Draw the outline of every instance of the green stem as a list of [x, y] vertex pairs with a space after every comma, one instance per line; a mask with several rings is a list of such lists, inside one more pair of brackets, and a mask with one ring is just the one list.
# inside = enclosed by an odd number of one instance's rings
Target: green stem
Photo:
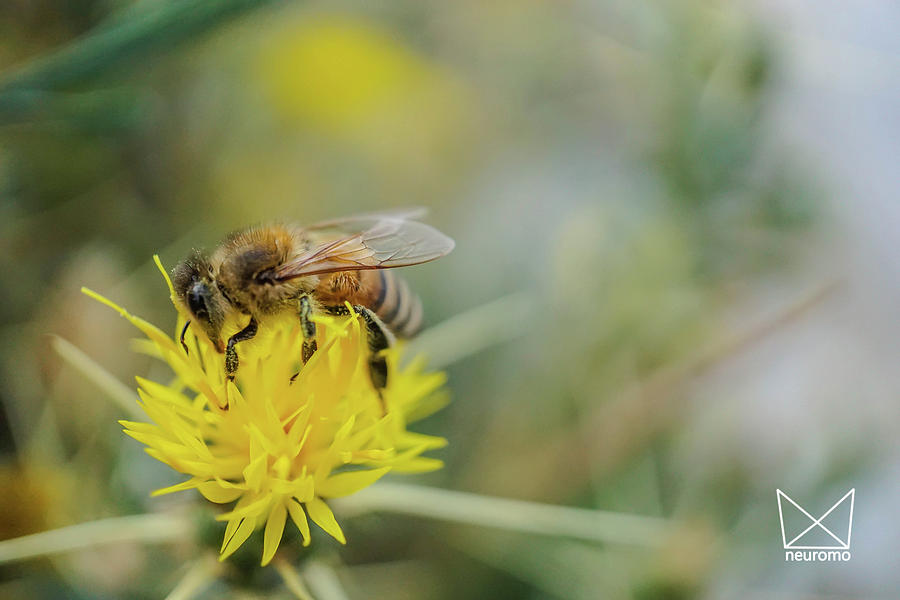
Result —
[[460, 523], [551, 536], [564, 537], [595, 542], [607, 542], [652, 547], [662, 544], [672, 532], [674, 524], [664, 519], [621, 513], [551, 505], [525, 501], [497, 498], [462, 492], [402, 484], [380, 483], [351, 496], [330, 501], [334, 509], [347, 514], [382, 511], [406, 514]]
[[165, 600], [189, 600], [206, 588], [215, 580], [221, 571], [222, 565], [214, 558], [206, 556], [195, 562], [182, 578], [173, 590], [166, 596]]
[[145, 514], [132, 516], [110, 518], [84, 523], [11, 539], [0, 541], [0, 564], [78, 550], [104, 544], [135, 541], [162, 543], [189, 538], [191, 526], [189, 520], [182, 517], [165, 514]]
[[273, 563], [276, 570], [282, 578], [286, 588], [299, 600], [314, 600], [297, 571], [288, 563], [284, 560], [276, 559]]
[[337, 573], [331, 567], [320, 560], [310, 561], [303, 569], [303, 577], [313, 591], [314, 597], [320, 600], [348, 600], [348, 596], [344, 590]]

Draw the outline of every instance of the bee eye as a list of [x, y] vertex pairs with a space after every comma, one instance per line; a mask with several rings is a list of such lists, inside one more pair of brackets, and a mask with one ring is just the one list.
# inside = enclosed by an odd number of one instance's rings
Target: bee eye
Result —
[[201, 319], [209, 318], [208, 312], [205, 300], [206, 292], [205, 286], [201, 284], [195, 284], [189, 291], [187, 295], [187, 301], [190, 311], [197, 317]]

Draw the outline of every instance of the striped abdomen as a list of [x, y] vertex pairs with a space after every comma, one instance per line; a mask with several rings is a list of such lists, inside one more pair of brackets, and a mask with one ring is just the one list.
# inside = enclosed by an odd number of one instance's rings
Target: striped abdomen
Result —
[[423, 310], [421, 302], [417, 295], [411, 291], [404, 279], [394, 274], [392, 270], [381, 269], [373, 273], [376, 284], [372, 300], [368, 307], [373, 310], [389, 329], [400, 337], [410, 337], [414, 335], [421, 329], [423, 322]]

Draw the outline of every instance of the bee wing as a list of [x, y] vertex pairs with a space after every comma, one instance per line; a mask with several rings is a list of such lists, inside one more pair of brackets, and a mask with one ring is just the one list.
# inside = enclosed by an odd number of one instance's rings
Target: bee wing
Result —
[[424, 207], [404, 207], [368, 213], [361, 213], [350, 216], [323, 221], [304, 227], [303, 230], [312, 230], [333, 229], [349, 233], [361, 232], [375, 225], [380, 221], [387, 219], [392, 220], [415, 220], [423, 218], [429, 210]]
[[456, 245], [453, 240], [432, 227], [421, 223], [391, 216], [356, 217], [362, 221], [375, 222], [363, 231], [325, 242], [288, 261], [276, 270], [276, 278], [283, 280], [306, 276], [341, 271], [391, 268], [414, 265], [434, 260], [449, 253]]

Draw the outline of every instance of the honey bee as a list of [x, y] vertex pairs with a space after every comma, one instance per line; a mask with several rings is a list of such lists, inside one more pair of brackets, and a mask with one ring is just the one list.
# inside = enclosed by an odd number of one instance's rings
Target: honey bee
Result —
[[[173, 269], [172, 279], [176, 294], [191, 317], [181, 332], [181, 343], [187, 353], [184, 337], [191, 322], [195, 322], [224, 357], [225, 377], [232, 382], [239, 367], [236, 345], [255, 336], [261, 320], [278, 313], [293, 312], [300, 321], [302, 335], [302, 360], [305, 365], [316, 350], [316, 325], [310, 317], [318, 312], [335, 315], [349, 315], [348, 302], [364, 321], [370, 354], [368, 361], [371, 380], [378, 394], [387, 384], [387, 364], [382, 352], [393, 344], [395, 337], [413, 336], [423, 324], [422, 303], [402, 279], [388, 269], [429, 262], [447, 254], [454, 248], [454, 241], [434, 228], [414, 220], [424, 211], [409, 210], [355, 216], [319, 223], [305, 227], [282, 224], [255, 227], [232, 233], [209, 256], [197, 250]], [[248, 316], [247, 325], [223, 343], [220, 331], [232, 315]]]

